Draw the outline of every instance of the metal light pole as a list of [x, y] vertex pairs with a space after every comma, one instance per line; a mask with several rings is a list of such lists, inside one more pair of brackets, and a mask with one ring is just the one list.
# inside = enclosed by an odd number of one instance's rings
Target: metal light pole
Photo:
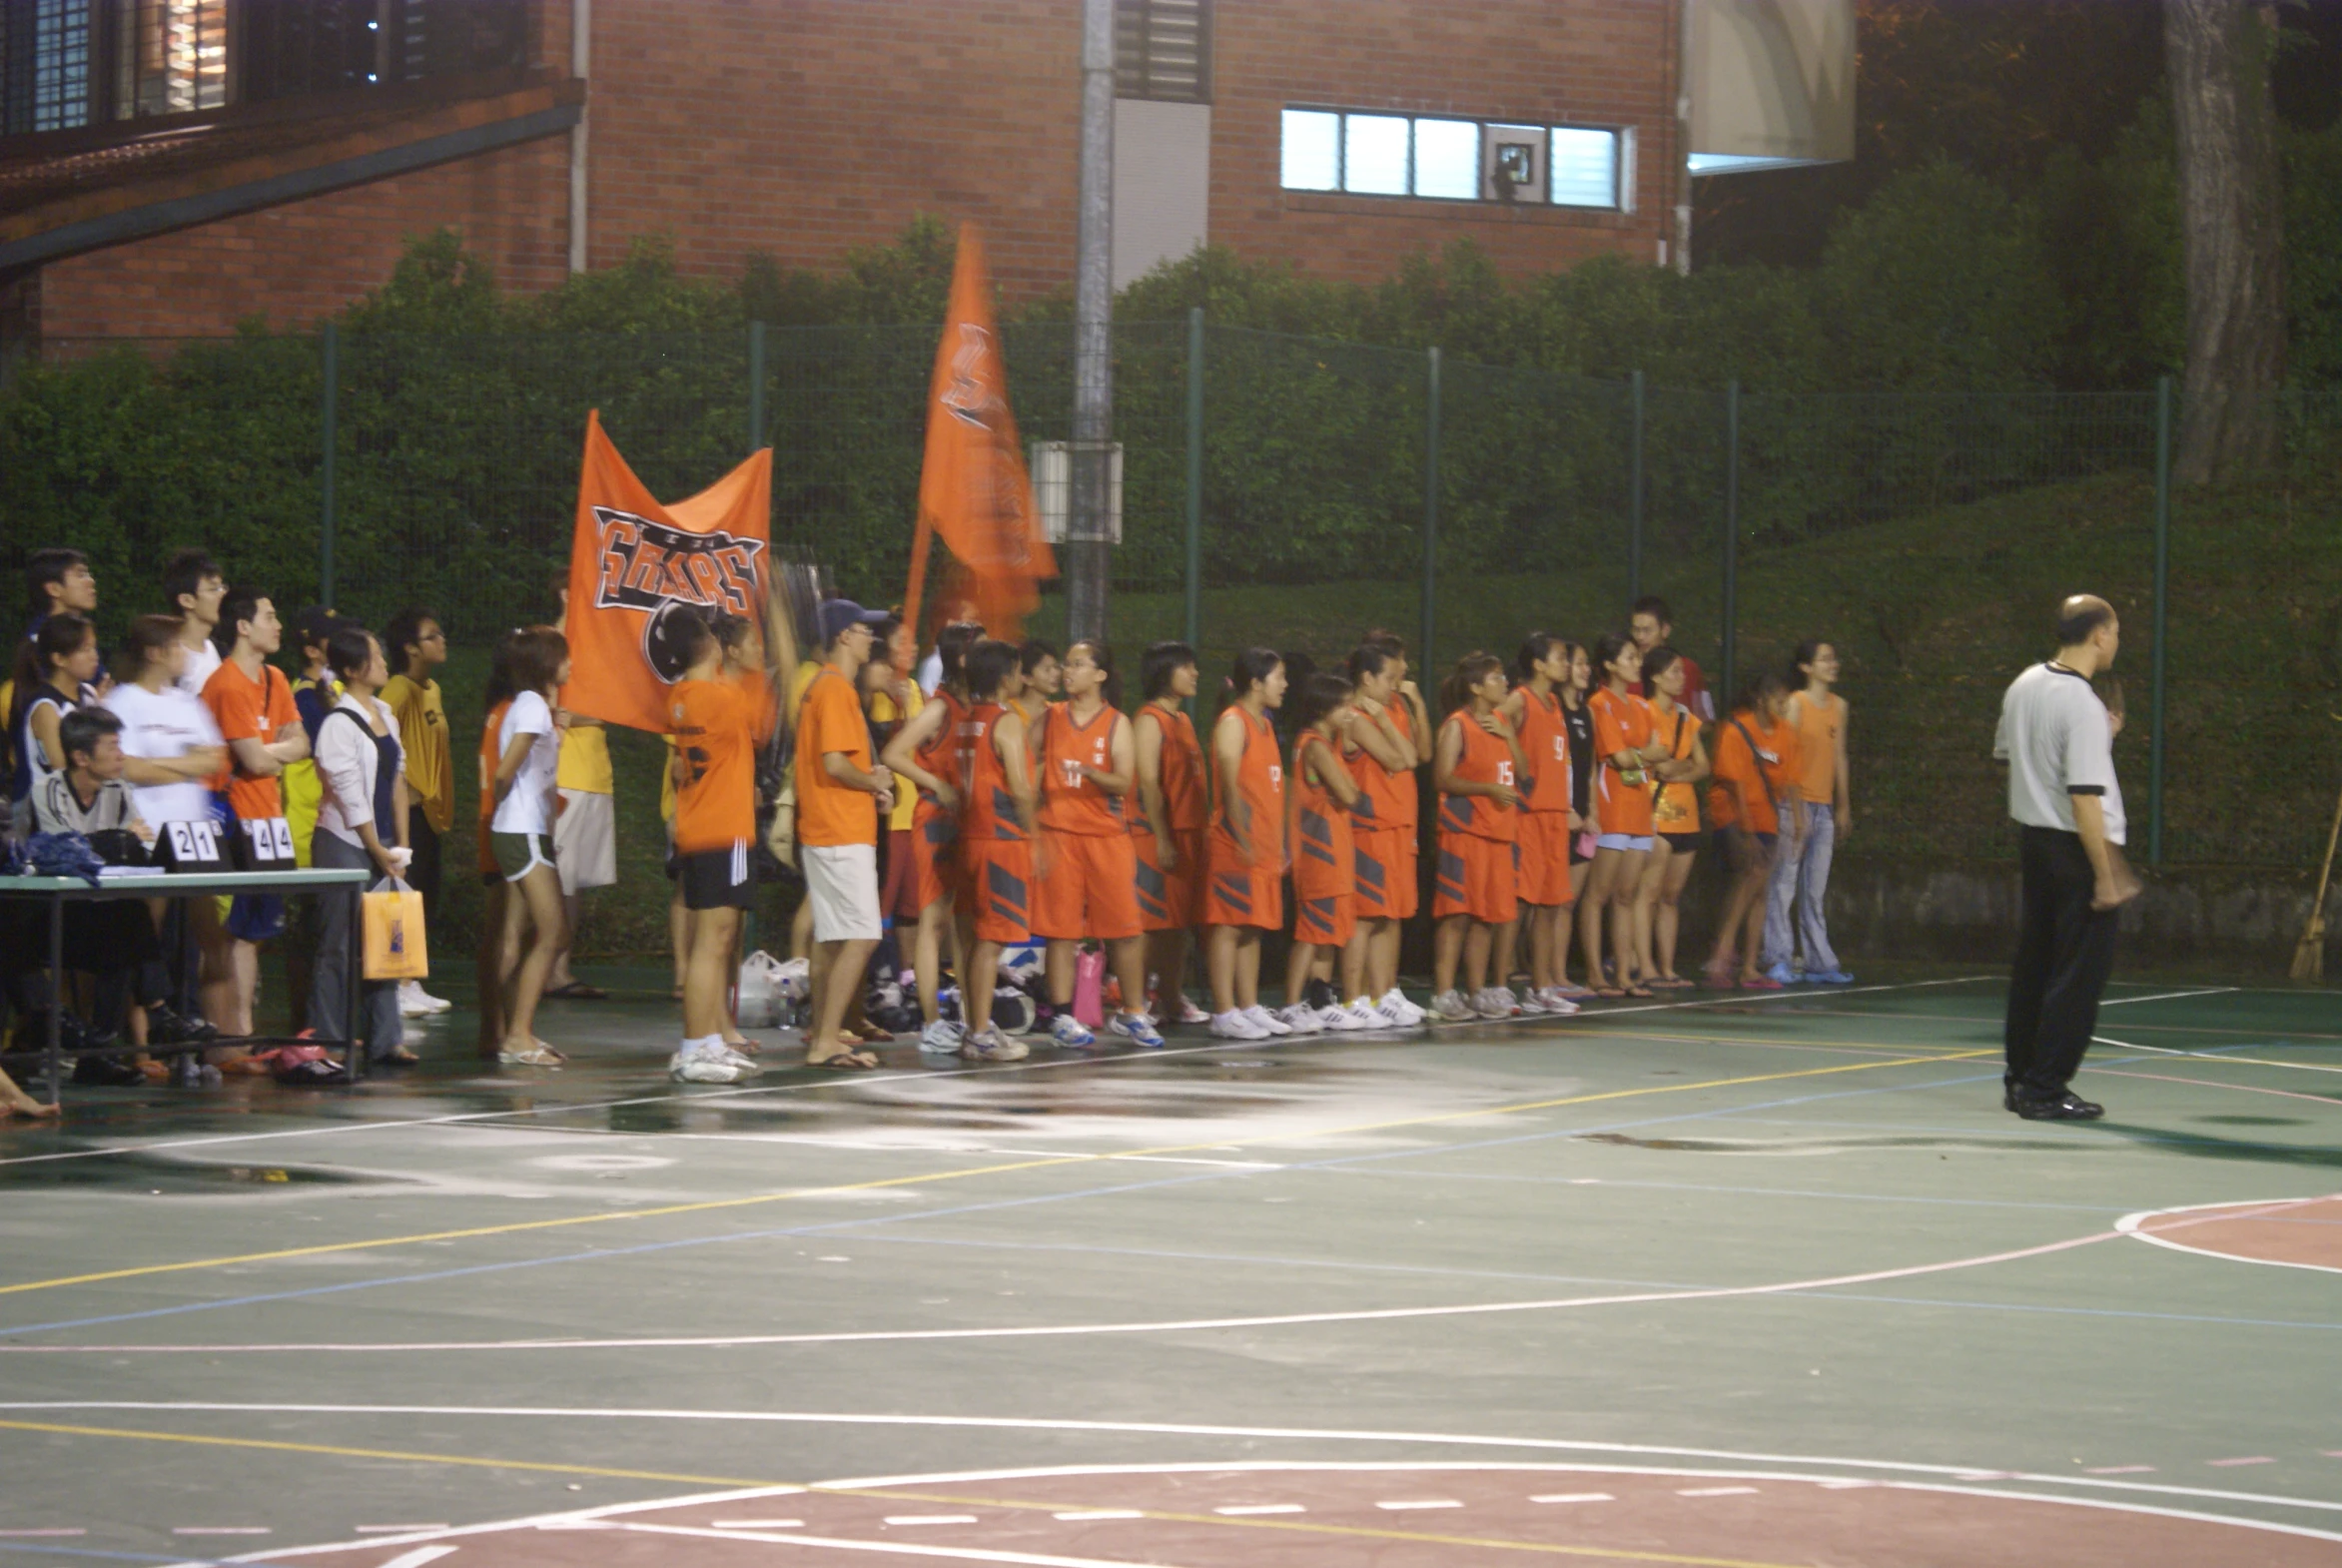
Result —
[[1084, 0], [1083, 16], [1081, 145], [1076, 266], [1074, 404], [1069, 460], [1071, 488], [1066, 549], [1070, 636], [1078, 641], [1107, 635], [1109, 461], [1113, 427], [1112, 342], [1111, 337], [1115, 74], [1115, 0]]

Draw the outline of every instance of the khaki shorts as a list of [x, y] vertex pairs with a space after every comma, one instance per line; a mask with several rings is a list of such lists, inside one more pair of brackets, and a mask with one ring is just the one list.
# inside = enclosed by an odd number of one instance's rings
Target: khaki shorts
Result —
[[616, 882], [614, 840], [614, 797], [607, 793], [587, 792], [563, 788], [557, 792], [564, 805], [555, 818], [552, 836], [563, 895], [572, 896], [584, 890], [612, 885]]

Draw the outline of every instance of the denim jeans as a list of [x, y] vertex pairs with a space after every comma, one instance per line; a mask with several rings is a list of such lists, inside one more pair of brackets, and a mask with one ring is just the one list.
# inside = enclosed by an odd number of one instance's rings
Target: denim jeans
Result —
[[1835, 818], [1833, 805], [1800, 801], [1796, 805], [1804, 814], [1804, 835], [1794, 845], [1786, 833], [1780, 839], [1768, 891], [1761, 963], [1767, 968], [1792, 961], [1794, 904], [1796, 922], [1795, 937], [1804, 954], [1804, 971], [1809, 974], [1837, 972], [1841, 966], [1829, 939], [1826, 920], [1826, 899], [1835, 843]]

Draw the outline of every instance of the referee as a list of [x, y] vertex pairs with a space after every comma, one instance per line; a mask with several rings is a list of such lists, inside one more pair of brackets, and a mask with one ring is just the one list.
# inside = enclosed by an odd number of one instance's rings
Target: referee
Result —
[[2022, 913], [2005, 1019], [2004, 1108], [2027, 1120], [2093, 1120], [2104, 1112], [2067, 1089], [2092, 1038], [2099, 998], [2112, 966], [2119, 907], [2141, 891], [2121, 853], [2126, 824], [2110, 744], [2119, 726], [2092, 688], [2090, 679], [2111, 666], [2119, 644], [2119, 623], [2110, 603], [2093, 595], [2073, 595], [2058, 606], [2056, 656], [2019, 673], [2004, 695], [1993, 755], [2008, 765], [2009, 813], [2021, 827]]

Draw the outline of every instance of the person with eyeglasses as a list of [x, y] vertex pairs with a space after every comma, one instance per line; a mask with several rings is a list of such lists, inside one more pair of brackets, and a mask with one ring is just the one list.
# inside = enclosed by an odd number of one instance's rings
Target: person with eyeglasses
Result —
[[[440, 622], [428, 608], [410, 607], [397, 611], [385, 626], [382, 642], [393, 672], [379, 694], [395, 719], [404, 752], [403, 771], [407, 787], [407, 836], [413, 859], [405, 878], [423, 900], [426, 933], [439, 917], [442, 870], [442, 837], [453, 829], [453, 784], [449, 735], [440, 687], [431, 673], [447, 659], [447, 640]], [[400, 982], [397, 1005], [402, 1016], [425, 1016], [447, 1011], [452, 1004], [426, 992], [420, 981]]]

